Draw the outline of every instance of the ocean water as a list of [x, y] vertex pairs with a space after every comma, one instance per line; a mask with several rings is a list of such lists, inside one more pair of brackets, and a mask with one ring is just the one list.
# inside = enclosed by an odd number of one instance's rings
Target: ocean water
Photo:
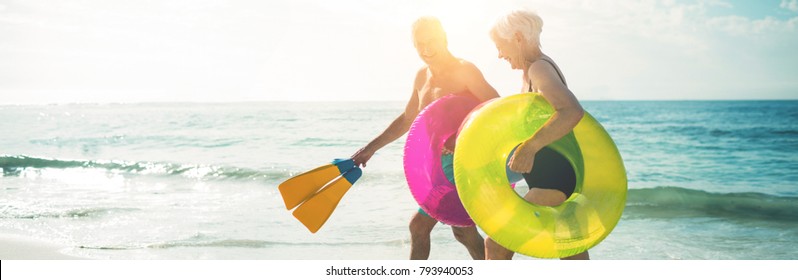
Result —
[[[348, 157], [382, 131], [404, 108], [401, 102], [319, 103], [266, 102], [217, 104], [93, 104], [0, 106], [0, 233], [17, 234], [63, 244], [66, 254], [96, 259], [402, 259], [409, 257], [409, 219], [417, 207], [405, 183], [402, 166], [403, 138], [383, 148], [370, 160], [362, 178], [349, 190], [325, 226], [316, 234], [309, 233], [285, 208], [276, 186], [287, 178], [341, 157]], [[590, 251], [594, 259], [798, 259], [798, 101], [585, 101], [582, 105], [602, 123], [618, 145], [626, 165], [630, 188], [624, 215], [611, 235]], [[448, 226], [439, 224], [432, 233], [431, 259], [470, 259], [465, 249], [455, 241]], [[531, 259], [517, 254], [516, 259]]]

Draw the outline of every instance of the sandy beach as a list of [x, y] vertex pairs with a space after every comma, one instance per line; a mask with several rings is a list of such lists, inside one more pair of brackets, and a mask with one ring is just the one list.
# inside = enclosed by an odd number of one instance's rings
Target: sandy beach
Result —
[[6, 234], [0, 234], [0, 259], [5, 260], [69, 260], [84, 259], [60, 253], [63, 250], [68, 248], [66, 246], [39, 240], [23, 236]]

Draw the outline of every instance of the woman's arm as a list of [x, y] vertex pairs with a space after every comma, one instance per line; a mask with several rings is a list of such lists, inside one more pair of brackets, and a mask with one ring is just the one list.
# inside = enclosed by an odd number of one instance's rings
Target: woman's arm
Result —
[[525, 173], [531, 171], [534, 161], [534, 156], [539, 150], [570, 133], [582, 118], [584, 114], [583, 109], [574, 95], [562, 82], [552, 65], [544, 61], [539, 60], [531, 65], [527, 75], [532, 84], [536, 86], [542, 96], [551, 104], [555, 111], [551, 118], [542, 126], [536, 134], [522, 143], [516, 151], [509, 164], [510, 169], [516, 172]]

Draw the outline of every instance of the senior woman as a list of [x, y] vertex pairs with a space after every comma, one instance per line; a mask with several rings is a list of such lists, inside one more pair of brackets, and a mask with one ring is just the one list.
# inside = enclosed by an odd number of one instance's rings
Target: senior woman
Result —
[[[551, 104], [555, 111], [551, 118], [545, 123], [539, 131], [519, 145], [508, 163], [510, 169], [523, 175], [530, 188], [524, 199], [532, 203], [543, 206], [556, 206], [562, 204], [574, 191], [577, 182], [574, 171], [567, 159], [557, 152], [547, 146], [570, 133], [582, 118], [584, 112], [576, 97], [568, 88], [564, 76], [555, 62], [540, 49], [540, 35], [543, 23], [541, 18], [533, 12], [520, 10], [511, 12], [498, 20], [489, 33], [498, 51], [499, 58], [508, 61], [513, 69], [523, 70], [522, 92], [537, 92]], [[488, 237], [485, 241], [486, 259], [511, 259], [515, 254]], [[588, 251], [577, 254], [562, 259], [589, 259]]]

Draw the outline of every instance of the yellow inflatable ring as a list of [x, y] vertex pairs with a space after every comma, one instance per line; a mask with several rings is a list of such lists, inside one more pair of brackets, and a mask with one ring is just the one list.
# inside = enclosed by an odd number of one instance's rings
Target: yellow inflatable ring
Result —
[[496, 242], [513, 251], [538, 258], [560, 258], [578, 254], [598, 244], [611, 232], [618, 222], [625, 206], [627, 187], [627, 179], [625, 169], [617, 147], [602, 126], [587, 112], [571, 133], [548, 146], [566, 157], [574, 168], [577, 180], [574, 194], [562, 204], [555, 207], [539, 206], [528, 202], [511, 189], [505, 171], [506, 160], [513, 148], [530, 137], [552, 116], [554, 109], [541, 95], [533, 93], [526, 93], [496, 99], [472, 112], [464, 122], [455, 147], [454, 168], [457, 191], [467, 212], [479, 227]]

